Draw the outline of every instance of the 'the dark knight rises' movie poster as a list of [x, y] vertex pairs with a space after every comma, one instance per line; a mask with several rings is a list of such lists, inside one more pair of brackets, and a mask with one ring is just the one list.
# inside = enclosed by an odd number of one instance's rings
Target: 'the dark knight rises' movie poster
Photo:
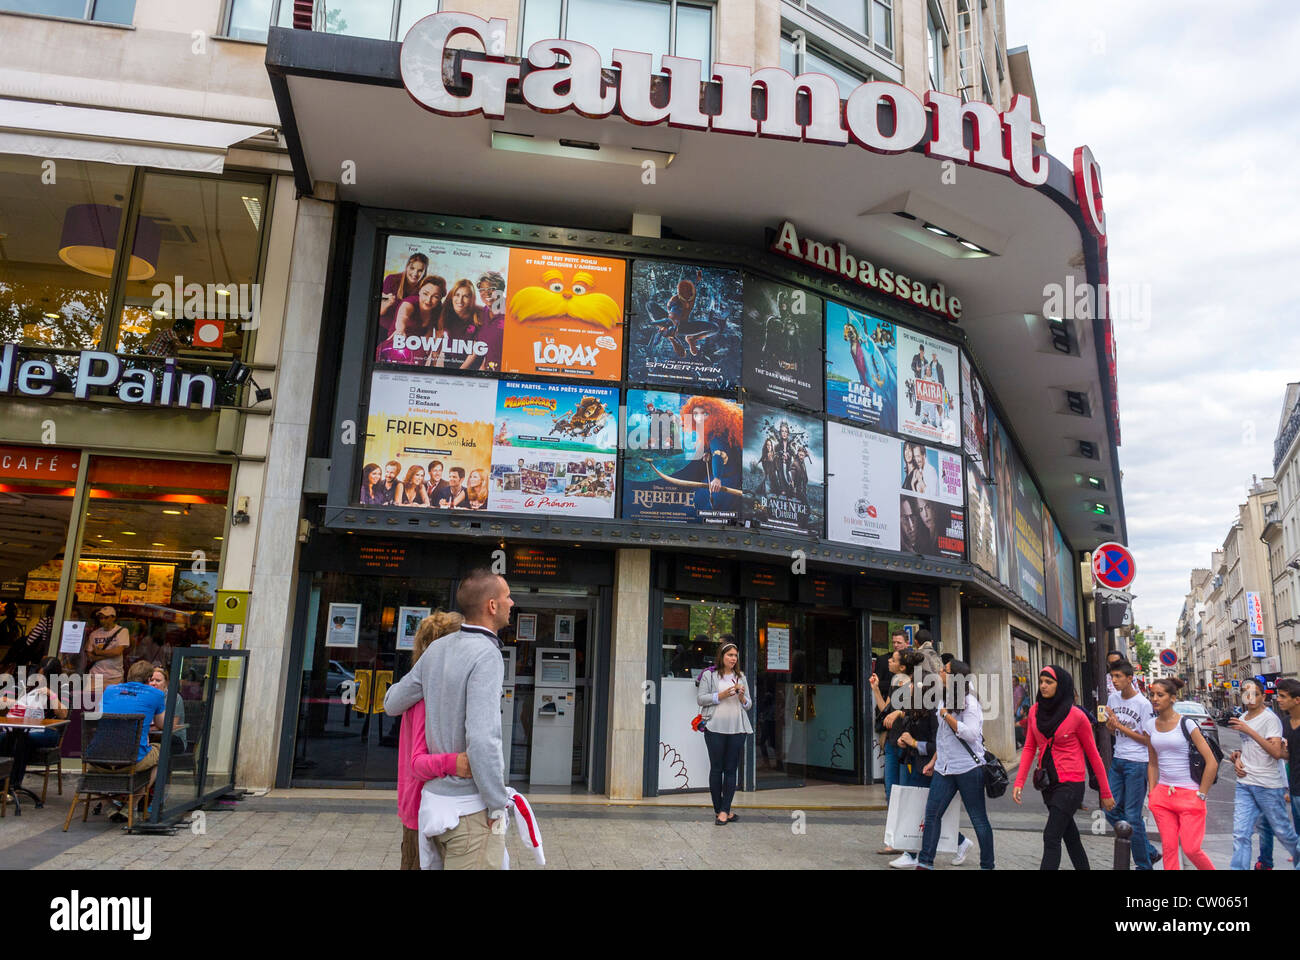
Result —
[[733, 389], [740, 378], [742, 286], [739, 271], [660, 261], [639, 260], [633, 266], [630, 307], [631, 314], [628, 380], [635, 383], [687, 385], [712, 389]]
[[746, 275], [744, 279], [744, 360], [743, 385], [755, 397], [777, 403], [792, 403], [818, 411], [823, 409], [824, 360], [823, 356], [822, 299], [816, 295], [782, 284]]

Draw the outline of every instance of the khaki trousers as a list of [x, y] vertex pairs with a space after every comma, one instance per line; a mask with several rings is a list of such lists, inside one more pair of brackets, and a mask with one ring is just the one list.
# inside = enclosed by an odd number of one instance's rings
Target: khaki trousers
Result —
[[461, 817], [456, 827], [433, 839], [445, 870], [502, 870], [505, 851], [505, 830], [494, 833], [488, 819], [488, 812], [484, 810]]

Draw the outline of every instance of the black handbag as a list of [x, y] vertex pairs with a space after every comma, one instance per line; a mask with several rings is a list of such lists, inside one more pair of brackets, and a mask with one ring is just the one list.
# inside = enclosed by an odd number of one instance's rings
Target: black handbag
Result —
[[[1007, 790], [1010, 782], [1008, 773], [1000, 759], [995, 755], [986, 750], [983, 758], [984, 784], [986, 796], [992, 799], [1000, 798]], [[958, 736], [958, 740], [974, 761], [976, 759], [973, 750], [965, 741]]]
[[1043, 751], [1037, 767], [1034, 771], [1032, 782], [1035, 789], [1039, 791], [1049, 790], [1059, 785], [1059, 780], [1051, 754], [1051, 739]]

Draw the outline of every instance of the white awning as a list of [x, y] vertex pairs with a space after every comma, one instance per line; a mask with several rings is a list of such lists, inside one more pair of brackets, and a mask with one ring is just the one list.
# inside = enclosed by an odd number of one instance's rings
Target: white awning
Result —
[[221, 173], [228, 147], [266, 131], [270, 127], [33, 102], [0, 98], [0, 153], [157, 167], [185, 171]]

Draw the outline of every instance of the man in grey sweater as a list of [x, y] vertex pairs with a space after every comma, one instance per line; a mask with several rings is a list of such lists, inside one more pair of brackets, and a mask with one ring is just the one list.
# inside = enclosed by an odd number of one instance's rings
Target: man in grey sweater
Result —
[[468, 753], [472, 778], [448, 777], [430, 780], [426, 786], [446, 808], [446, 821], [457, 824], [433, 839], [446, 869], [501, 869], [505, 845], [504, 812], [508, 802], [504, 773], [500, 715], [504, 666], [497, 632], [508, 624], [513, 603], [506, 579], [483, 568], [470, 573], [460, 584], [455, 601], [466, 620], [459, 631], [445, 636], [430, 645], [408, 674], [388, 689], [383, 706], [388, 716], [397, 717], [424, 699], [426, 740], [431, 753]]

